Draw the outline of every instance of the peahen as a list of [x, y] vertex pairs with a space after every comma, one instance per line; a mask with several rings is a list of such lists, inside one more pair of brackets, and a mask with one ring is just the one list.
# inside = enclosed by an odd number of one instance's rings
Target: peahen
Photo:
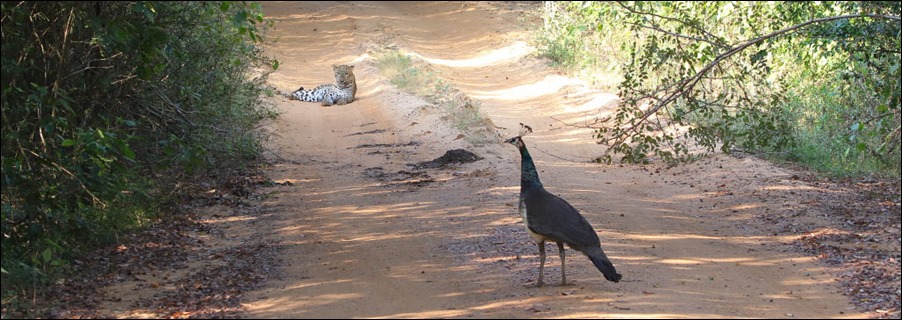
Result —
[[545, 249], [545, 241], [551, 241], [558, 244], [561, 261], [561, 285], [566, 285], [564, 244], [585, 254], [602, 273], [606, 279], [615, 283], [620, 281], [622, 277], [617, 271], [600, 246], [600, 241], [594, 229], [582, 215], [565, 200], [545, 190], [538, 176], [535, 165], [521, 136], [531, 133], [532, 129], [528, 126], [521, 124], [521, 134], [505, 141], [515, 146], [519, 149], [521, 157], [521, 186], [519, 198], [519, 210], [528, 233], [539, 248], [540, 260], [539, 276], [536, 285], [543, 286], [544, 265], [546, 256]]

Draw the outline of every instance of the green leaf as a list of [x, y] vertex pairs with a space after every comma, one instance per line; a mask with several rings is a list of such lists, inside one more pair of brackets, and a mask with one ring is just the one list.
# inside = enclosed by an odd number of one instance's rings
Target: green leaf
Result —
[[230, 6], [230, 2], [225, 1], [221, 4], [220, 8], [222, 12], [225, 12], [229, 10]]
[[62, 141], [61, 145], [65, 147], [67, 147], [72, 146], [76, 144], [76, 141], [71, 139], [66, 139]]
[[273, 60], [271, 64], [272, 70], [276, 71], [279, 67], [279, 61], [277, 60]]
[[856, 144], [856, 148], [860, 151], [865, 151], [867, 148], [867, 144], [863, 142]]
[[122, 143], [119, 147], [120, 151], [122, 152], [124, 156], [130, 160], [134, 161], [136, 155], [134, 151], [130, 149], [130, 148], [127, 143]]
[[146, 20], [152, 23], [155, 21], [156, 14], [157, 14], [156, 10], [153, 6], [153, 4], [145, 1], [140, 1], [135, 4], [135, 10], [136, 12], [144, 15]]
[[241, 25], [245, 23], [247, 18], [247, 12], [243, 10], [241, 10], [234, 15], [232, 20], [233, 24], [237, 25]]

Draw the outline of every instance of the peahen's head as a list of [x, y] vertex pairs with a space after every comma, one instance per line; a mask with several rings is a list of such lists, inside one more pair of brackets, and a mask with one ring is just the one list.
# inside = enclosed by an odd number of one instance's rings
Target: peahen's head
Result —
[[525, 147], [525, 143], [523, 142], [522, 137], [528, 134], [533, 132], [531, 127], [527, 125], [520, 123], [521, 128], [520, 133], [516, 136], [509, 139], [505, 140], [505, 143], [509, 143], [521, 149]]
[[509, 143], [519, 148], [521, 148], [525, 147], [525, 145], [521, 137], [520, 136], [516, 136], [509, 139], [505, 140], [506, 143]]

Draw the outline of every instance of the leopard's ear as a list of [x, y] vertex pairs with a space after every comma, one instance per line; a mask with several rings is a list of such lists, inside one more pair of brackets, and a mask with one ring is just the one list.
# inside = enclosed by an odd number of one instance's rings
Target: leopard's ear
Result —
[[347, 65], [347, 66], [349, 70], [353, 70], [354, 66], [355, 65]]
[[338, 65], [332, 65], [333, 70], [336, 70], [340, 67]]

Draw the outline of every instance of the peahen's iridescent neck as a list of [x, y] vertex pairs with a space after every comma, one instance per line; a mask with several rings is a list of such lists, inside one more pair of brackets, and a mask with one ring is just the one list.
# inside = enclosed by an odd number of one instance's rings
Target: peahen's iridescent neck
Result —
[[525, 145], [519, 149], [521, 156], [521, 163], [522, 167], [521, 172], [521, 191], [530, 189], [535, 188], [541, 188], [543, 187], [538, 175], [535, 165]]

